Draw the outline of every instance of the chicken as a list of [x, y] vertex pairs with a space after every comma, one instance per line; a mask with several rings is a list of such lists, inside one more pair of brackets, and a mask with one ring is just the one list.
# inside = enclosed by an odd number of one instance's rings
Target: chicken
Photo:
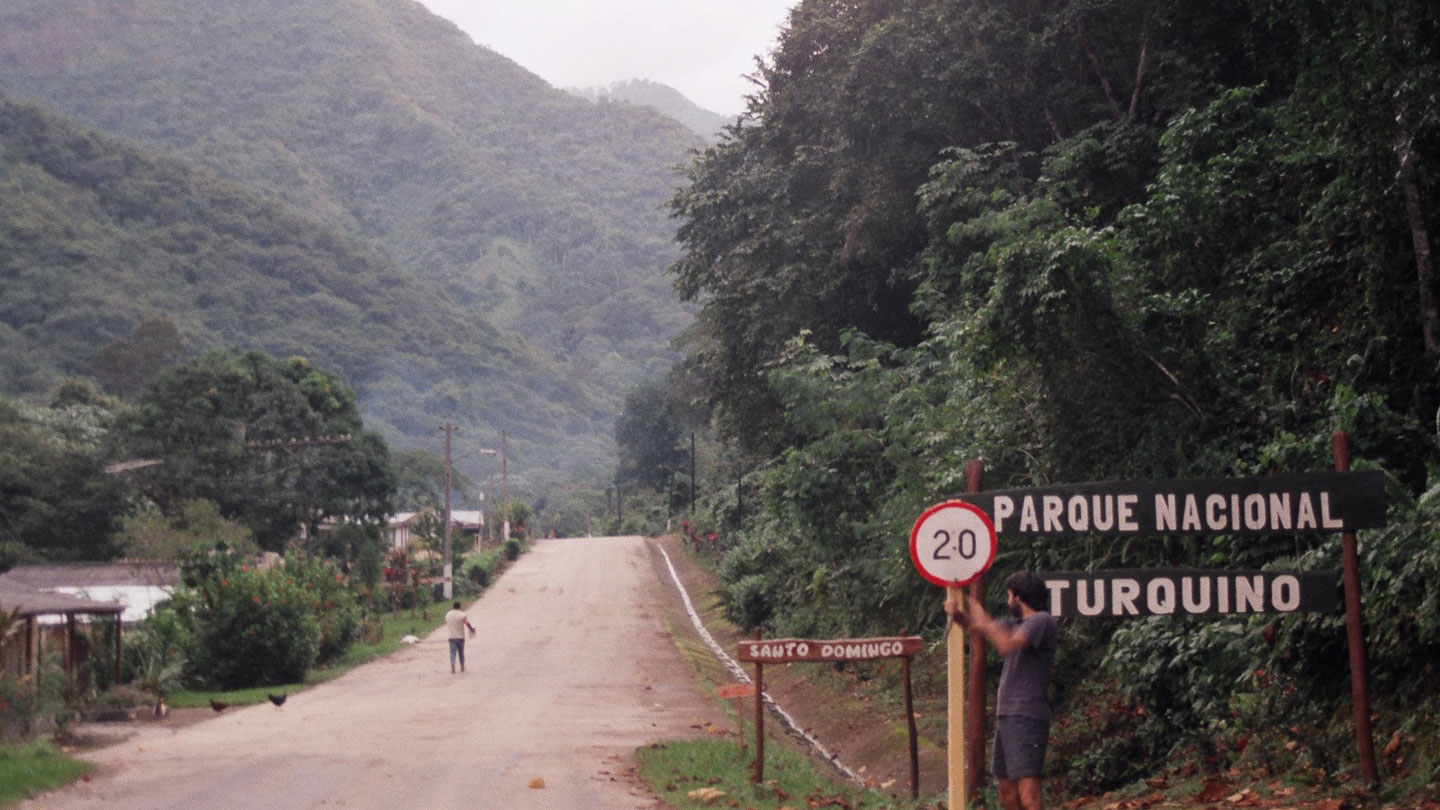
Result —
[[285, 693], [278, 695], [267, 693], [267, 697], [277, 709], [281, 707], [286, 700], [287, 696]]
[[213, 698], [212, 697], [209, 701], [211, 707], [217, 714], [230, 706], [226, 703]]

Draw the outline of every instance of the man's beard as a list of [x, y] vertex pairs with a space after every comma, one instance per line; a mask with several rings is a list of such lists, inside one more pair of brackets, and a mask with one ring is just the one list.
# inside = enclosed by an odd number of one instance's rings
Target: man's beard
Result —
[[1009, 603], [1008, 606], [1009, 611], [1013, 618], [1018, 619], [1022, 619], [1022, 610], [1020, 602], [1017, 600]]

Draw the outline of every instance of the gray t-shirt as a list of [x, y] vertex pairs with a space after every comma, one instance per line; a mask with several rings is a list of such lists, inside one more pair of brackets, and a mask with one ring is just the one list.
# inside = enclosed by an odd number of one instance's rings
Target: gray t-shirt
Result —
[[1049, 612], [1039, 611], [1023, 621], [1007, 618], [1000, 621], [1023, 632], [1027, 639], [1027, 644], [1004, 659], [997, 695], [997, 715], [1013, 715], [1049, 721], [1051, 714], [1047, 693], [1048, 681], [1058, 642], [1058, 625]]

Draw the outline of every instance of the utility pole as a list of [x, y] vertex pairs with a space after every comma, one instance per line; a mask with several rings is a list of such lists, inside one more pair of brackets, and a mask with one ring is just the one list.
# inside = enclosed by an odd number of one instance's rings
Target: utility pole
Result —
[[453, 427], [452, 423], [447, 422], [444, 426], [445, 434], [445, 507], [443, 553], [443, 595], [446, 600], [453, 599], [453, 560], [451, 526], [451, 498], [452, 482], [451, 459], [451, 442]]
[[504, 510], [501, 542], [503, 548], [504, 541], [510, 537], [510, 507], [508, 497], [508, 459], [507, 436], [506, 432], [502, 430], [501, 454], [502, 464], [502, 505]]
[[690, 453], [691, 457], [690, 474], [690, 503], [689, 514], [693, 518], [695, 511], [696, 489], [696, 444], [695, 433], [692, 429], [690, 437]]

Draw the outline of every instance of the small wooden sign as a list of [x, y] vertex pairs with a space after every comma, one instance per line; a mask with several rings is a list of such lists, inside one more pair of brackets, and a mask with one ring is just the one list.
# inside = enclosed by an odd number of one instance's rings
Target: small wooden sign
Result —
[[716, 696], [722, 699], [729, 699], [753, 697], [756, 691], [754, 682], [748, 683], [739, 683], [722, 685], [715, 690]]
[[878, 638], [826, 640], [776, 639], [738, 642], [738, 656], [739, 661], [766, 663], [856, 661], [907, 657], [919, 654], [923, 649], [923, 638], [906, 636]]

